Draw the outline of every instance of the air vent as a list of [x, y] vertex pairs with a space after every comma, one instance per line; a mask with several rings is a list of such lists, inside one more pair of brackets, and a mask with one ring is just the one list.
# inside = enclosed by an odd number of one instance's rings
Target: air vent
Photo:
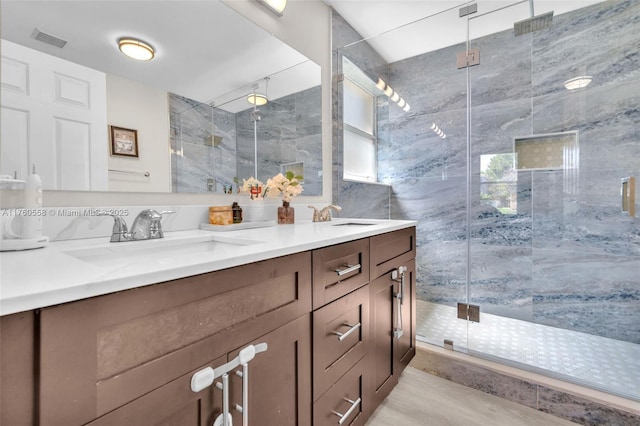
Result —
[[36, 28], [32, 34], [33, 38], [44, 43], [54, 46], [58, 48], [63, 48], [67, 43], [67, 41], [61, 39], [51, 35], [42, 32]]

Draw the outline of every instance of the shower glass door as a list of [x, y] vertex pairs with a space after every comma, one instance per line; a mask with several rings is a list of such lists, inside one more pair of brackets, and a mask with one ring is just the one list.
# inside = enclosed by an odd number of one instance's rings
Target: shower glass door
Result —
[[[470, 112], [469, 131], [469, 232], [470, 304], [481, 306], [480, 322], [469, 322], [468, 352], [634, 399], [640, 399], [640, 233], [640, 213], [633, 211], [633, 177], [640, 175], [640, 72], [637, 66], [637, 47], [640, 43], [640, 34], [632, 24], [640, 19], [640, 5], [632, 0], [611, 0], [571, 11], [554, 10], [553, 19], [539, 17], [564, 2], [536, 2], [534, 23], [543, 28], [516, 36], [514, 23], [531, 17], [528, 2], [519, 2], [494, 10], [480, 10], [469, 18], [469, 48], [479, 49], [480, 65], [468, 67]], [[485, 28], [504, 25], [501, 32], [484, 34]]]

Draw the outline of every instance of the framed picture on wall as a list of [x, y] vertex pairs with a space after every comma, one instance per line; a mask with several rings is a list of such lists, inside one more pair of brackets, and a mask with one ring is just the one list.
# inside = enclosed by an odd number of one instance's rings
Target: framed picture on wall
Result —
[[138, 157], [138, 151], [137, 130], [129, 129], [114, 126], [110, 126], [111, 152], [112, 157], [113, 156]]

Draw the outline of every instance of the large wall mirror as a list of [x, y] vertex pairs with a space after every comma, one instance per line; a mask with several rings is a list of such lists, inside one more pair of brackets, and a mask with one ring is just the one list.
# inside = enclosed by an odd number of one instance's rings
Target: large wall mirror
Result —
[[[4, 0], [0, 1], [2, 49], [2, 96], [0, 174], [24, 178], [34, 165], [47, 190], [142, 192], [219, 193], [237, 187], [235, 182], [255, 176], [262, 180], [289, 169], [303, 172], [306, 196], [322, 195], [322, 159], [320, 66], [219, 1], [46, 1]], [[137, 37], [155, 48], [155, 57], [148, 61], [134, 61], [118, 51], [117, 40], [126, 37]], [[265, 95], [267, 103], [256, 105], [248, 101]]]

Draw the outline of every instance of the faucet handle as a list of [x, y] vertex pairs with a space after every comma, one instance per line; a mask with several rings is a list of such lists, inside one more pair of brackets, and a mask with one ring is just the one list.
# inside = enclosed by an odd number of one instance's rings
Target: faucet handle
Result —
[[99, 216], [112, 216], [114, 220], [114, 224], [112, 230], [112, 234], [110, 240], [112, 242], [118, 242], [130, 240], [130, 236], [126, 222], [121, 216], [105, 212], [101, 212], [96, 214]]
[[164, 235], [163, 230], [161, 224], [161, 220], [164, 215], [169, 214], [173, 214], [177, 212], [174, 210], [166, 210], [168, 211], [164, 211], [156, 212], [159, 216], [155, 218], [156, 219], [152, 221], [154, 227], [156, 228], [152, 231], [155, 233], [154, 237], [157, 238], [164, 238]]
[[318, 210], [318, 209], [311, 205], [308, 205], [308, 208], [310, 208], [314, 210], [313, 213], [313, 217], [312, 221], [315, 222], [319, 222], [320, 220], [320, 213]]

